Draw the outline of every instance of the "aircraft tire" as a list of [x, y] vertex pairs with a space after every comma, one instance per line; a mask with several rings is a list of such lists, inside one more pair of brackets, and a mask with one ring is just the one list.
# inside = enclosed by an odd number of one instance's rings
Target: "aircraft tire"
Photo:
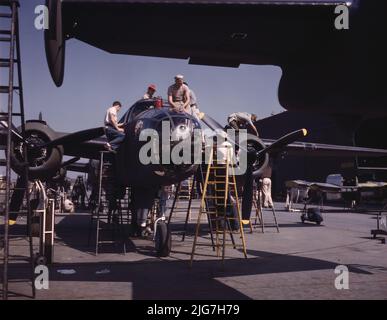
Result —
[[36, 266], [41, 265], [47, 265], [47, 261], [46, 257], [41, 255], [37, 255], [35, 259], [35, 264]]
[[166, 223], [162, 222], [157, 224], [157, 226], [155, 244], [156, 251], [158, 256], [162, 257], [166, 257], [169, 256], [171, 249], [171, 234], [169, 229]]

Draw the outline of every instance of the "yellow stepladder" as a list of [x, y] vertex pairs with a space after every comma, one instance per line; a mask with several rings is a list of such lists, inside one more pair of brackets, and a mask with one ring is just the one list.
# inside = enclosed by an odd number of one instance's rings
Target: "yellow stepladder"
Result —
[[[222, 264], [224, 262], [226, 246], [231, 246], [235, 249], [242, 248], [244, 257], [247, 258], [245, 235], [243, 226], [246, 222], [242, 221], [241, 208], [238, 193], [233, 160], [233, 150], [231, 146], [226, 147], [225, 157], [219, 161], [216, 148], [212, 146], [210, 154], [204, 183], [203, 190], [196, 228], [191, 255], [190, 264], [192, 266], [197, 246], [211, 246], [215, 247], [217, 256], [220, 256], [220, 250], [222, 250]], [[210, 227], [210, 233], [215, 232], [215, 240], [212, 244], [198, 243], [201, 221], [203, 214], [207, 214]], [[241, 241], [241, 243], [238, 247], [235, 241], [234, 235], [239, 233]], [[232, 223], [235, 223], [237, 219], [238, 230], [232, 230]], [[231, 244], [226, 242], [226, 238], [230, 234]], [[234, 216], [229, 215], [234, 210]]]

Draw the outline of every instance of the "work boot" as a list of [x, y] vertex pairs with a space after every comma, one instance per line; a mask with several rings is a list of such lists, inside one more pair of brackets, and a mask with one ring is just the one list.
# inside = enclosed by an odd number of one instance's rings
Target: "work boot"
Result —
[[109, 143], [106, 143], [104, 146], [105, 149], [110, 152], [115, 154], [117, 153], [112, 147]]

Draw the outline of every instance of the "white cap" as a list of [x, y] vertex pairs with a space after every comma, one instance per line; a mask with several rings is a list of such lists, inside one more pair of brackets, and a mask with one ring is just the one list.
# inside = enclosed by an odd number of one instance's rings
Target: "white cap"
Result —
[[179, 74], [175, 76], [175, 79], [182, 79], [185, 77], [183, 75]]

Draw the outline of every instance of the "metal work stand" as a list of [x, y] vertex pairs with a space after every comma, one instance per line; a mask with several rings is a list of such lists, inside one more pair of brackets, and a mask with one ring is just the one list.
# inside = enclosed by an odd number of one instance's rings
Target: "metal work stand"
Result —
[[[376, 216], [377, 222], [377, 228], [372, 230], [371, 229], [371, 234], [375, 240], [378, 235], [382, 235], [387, 236], [387, 226], [384, 226], [386, 230], [381, 229], [381, 224], [380, 222], [382, 218], [383, 213], [386, 214], [387, 212], [387, 204], [378, 212], [377, 213], [377, 218]], [[381, 243], [385, 243], [387, 239], [383, 238]], [[387, 222], [387, 217], [386, 220]]]

